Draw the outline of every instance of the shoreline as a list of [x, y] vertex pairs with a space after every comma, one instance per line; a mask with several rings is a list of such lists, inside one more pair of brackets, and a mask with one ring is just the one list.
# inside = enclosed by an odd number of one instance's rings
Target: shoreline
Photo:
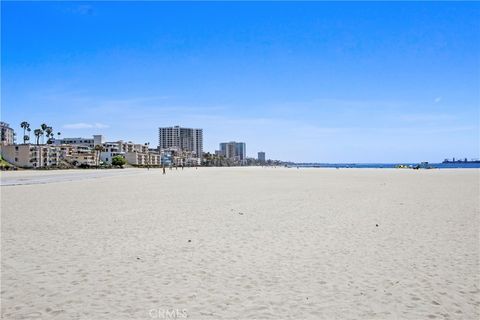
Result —
[[[128, 168], [104, 169], [77, 169], [31, 170], [0, 171], [0, 187], [8, 187], [22, 185], [44, 184], [73, 181], [114, 177], [127, 177], [132, 175], [154, 173], [159, 171], [163, 168], [146, 168], [126, 167]], [[410, 170], [397, 168], [373, 168], [369, 167], [361, 168], [345, 168], [323, 167], [288, 167], [279, 166], [275, 167], [245, 166], [219, 167], [201, 167], [199, 166], [197, 170], [195, 167], [185, 167], [183, 172], [187, 172], [192, 170], [199, 172], [215, 170], [222, 170], [226, 171], [230, 170], [247, 171], [253, 170], [266, 171], [302, 172], [307, 171], [336, 171], [340, 172], [349, 171], [367, 172], [371, 171], [376, 172], [384, 171], [389, 172], [416, 172], [413, 174], [422, 174], [418, 172], [440, 172], [457, 171], [461, 172], [468, 171], [473, 171], [480, 175], [480, 168], [453, 168]], [[181, 168], [175, 169], [171, 169], [167, 168], [166, 175], [182, 176], [182, 172]]]

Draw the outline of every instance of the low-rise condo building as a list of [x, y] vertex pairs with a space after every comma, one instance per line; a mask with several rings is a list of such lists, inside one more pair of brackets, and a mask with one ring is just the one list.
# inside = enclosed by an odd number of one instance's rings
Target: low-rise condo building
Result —
[[81, 165], [92, 166], [96, 165], [96, 155], [91, 147], [78, 145], [77, 146], [67, 145], [51, 145], [45, 144], [41, 145], [27, 144], [21, 144], [19, 145], [13, 145], [3, 146], [1, 149], [1, 154], [4, 159], [15, 166], [23, 168], [41, 168], [54, 167], [60, 165], [61, 163], [78, 166]]
[[38, 168], [55, 166], [59, 163], [61, 151], [56, 147], [49, 145], [42, 145], [23, 144], [19, 145], [9, 145], [1, 147], [1, 154], [4, 159], [15, 166], [26, 168]]
[[[103, 148], [100, 154], [101, 161], [107, 164], [112, 164], [112, 158], [116, 156], [123, 156], [127, 162], [132, 165], [150, 165], [155, 166], [160, 165], [160, 154], [157, 152], [152, 152], [149, 148], [148, 144], [136, 144], [132, 142], [126, 142], [122, 140], [115, 142], [107, 142], [102, 145]], [[153, 150], [157, 151], [156, 149]]]
[[78, 145], [87, 146], [91, 148], [93, 148], [97, 145], [103, 145], [104, 141], [104, 139], [103, 135], [93, 135], [93, 138], [69, 138], [55, 139], [54, 142], [55, 145]]
[[32, 144], [12, 145], [2, 145], [1, 150], [1, 154], [5, 160], [16, 166], [26, 168], [41, 168], [53, 166], [57, 166], [61, 163], [65, 165], [82, 166], [94, 166], [102, 164], [112, 164], [112, 159], [116, 156], [123, 156], [129, 164], [143, 166], [160, 166], [162, 163], [162, 154], [156, 149], [150, 150], [148, 144], [138, 144], [128, 141], [105, 142], [103, 135], [94, 135], [93, 139], [87, 138], [66, 138], [53, 140], [53, 144], [46, 144], [36, 145]]

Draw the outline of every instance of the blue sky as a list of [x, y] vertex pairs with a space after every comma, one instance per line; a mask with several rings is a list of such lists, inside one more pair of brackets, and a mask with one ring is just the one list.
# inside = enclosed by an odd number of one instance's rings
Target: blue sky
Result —
[[268, 158], [297, 161], [336, 162], [397, 162], [440, 161], [447, 157], [479, 157], [480, 59], [480, 3], [388, 3], [306, 2], [302, 3], [274, 2], [199, 3], [175, 2], [2, 2], [1, 43], [1, 118], [12, 125], [21, 135], [19, 125], [24, 119], [37, 128], [44, 121], [68, 137], [103, 133], [109, 141], [121, 139], [158, 145], [157, 127], [176, 125], [204, 128], [205, 151], [214, 151], [222, 141], [246, 141], [248, 155], [253, 156], [262, 149]]

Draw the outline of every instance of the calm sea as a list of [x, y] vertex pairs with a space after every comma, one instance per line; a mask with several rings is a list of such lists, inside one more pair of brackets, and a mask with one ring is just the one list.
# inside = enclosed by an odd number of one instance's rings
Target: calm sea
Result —
[[[341, 163], [337, 164], [333, 163], [311, 163], [305, 164], [292, 165], [289, 167], [296, 167], [296, 166], [304, 168], [394, 168], [399, 165], [415, 166], [419, 163], [360, 163]], [[460, 169], [465, 168], [480, 168], [480, 163], [430, 163], [428, 164], [431, 168], [442, 169], [447, 169], [456, 168]]]

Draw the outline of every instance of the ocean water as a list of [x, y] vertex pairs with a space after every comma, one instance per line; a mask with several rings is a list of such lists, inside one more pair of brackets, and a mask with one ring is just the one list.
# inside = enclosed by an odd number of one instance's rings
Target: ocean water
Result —
[[[394, 168], [399, 165], [414, 166], [419, 165], [419, 163], [310, 163], [306, 164], [291, 165], [290, 167], [313, 168]], [[427, 164], [433, 169], [449, 169], [456, 168], [454, 169], [471, 168], [480, 168], [480, 163], [431, 163]]]

